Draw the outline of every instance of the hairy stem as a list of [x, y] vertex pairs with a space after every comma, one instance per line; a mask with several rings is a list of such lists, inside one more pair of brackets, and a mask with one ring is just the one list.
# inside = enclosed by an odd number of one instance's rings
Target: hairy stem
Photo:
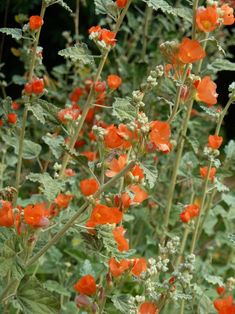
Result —
[[144, 23], [144, 36], [143, 41], [142, 54], [142, 58], [144, 58], [146, 53], [148, 41], [148, 38], [149, 26], [152, 18], [153, 8], [148, 6], [148, 4], [146, 4], [145, 16]]
[[[15, 186], [16, 192], [14, 196], [13, 205], [14, 206], [16, 206], [18, 195], [19, 193], [20, 179], [22, 167], [23, 151], [25, 133], [27, 120], [28, 110], [26, 106], [24, 109], [22, 120], [22, 124], [20, 133], [19, 138], [19, 146], [18, 159], [16, 173], [16, 181]], [[38, 46], [41, 29], [41, 27], [37, 32], [33, 48], [32, 56], [29, 74], [28, 80], [29, 82], [32, 80], [33, 76], [36, 58], [37, 50], [37, 46]], [[45, 14], [46, 6], [43, 1], [40, 15], [42, 20]]]

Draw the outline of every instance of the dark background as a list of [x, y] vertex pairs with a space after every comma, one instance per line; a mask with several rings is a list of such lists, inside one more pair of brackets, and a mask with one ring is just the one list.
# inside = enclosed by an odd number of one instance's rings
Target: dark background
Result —
[[[74, 24], [72, 16], [65, 9], [58, 5], [53, 5], [47, 9], [46, 15], [44, 20], [47, 25], [46, 29], [42, 27], [42, 33], [40, 39], [40, 44], [43, 48], [44, 63], [49, 72], [55, 65], [63, 63], [64, 59], [57, 54], [58, 51], [64, 48], [66, 43], [61, 33], [66, 30], [74, 32]], [[0, 0], [0, 27], [20, 27], [15, 21], [15, 15], [20, 14], [18, 13], [29, 15], [38, 15], [40, 12], [41, 0]], [[3, 71], [6, 76], [7, 82], [11, 78], [13, 74], [23, 74], [23, 67], [17, 58], [12, 55], [11, 50], [12, 47], [17, 47], [16, 42], [9, 37], [1, 34], [0, 37], [0, 62], [5, 64]], [[99, 17], [94, 14], [94, 0], [87, 0], [87, 6], [82, 5], [80, 11], [80, 33], [86, 34], [89, 27], [93, 25], [97, 25], [99, 21]], [[220, 71], [216, 82], [217, 84], [217, 91], [219, 95], [219, 103], [226, 104], [228, 97], [228, 87], [234, 80], [235, 76], [235, 72], [227, 71]], [[225, 119], [225, 130], [227, 139], [235, 139], [235, 104], [230, 107], [229, 113]], [[21, 92], [18, 87], [14, 85], [7, 90], [8, 94], [12, 96], [13, 99], [19, 97]], [[66, 0], [66, 2], [74, 12], [76, 0]], [[235, 62], [235, 46], [230, 51], [234, 56], [232, 61]]]

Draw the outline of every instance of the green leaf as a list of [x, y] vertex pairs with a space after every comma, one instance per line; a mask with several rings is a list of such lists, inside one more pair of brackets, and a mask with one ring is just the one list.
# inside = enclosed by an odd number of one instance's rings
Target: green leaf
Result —
[[130, 306], [131, 306], [129, 302], [131, 296], [127, 294], [125, 295], [116, 295], [111, 298], [113, 299], [111, 299], [116, 309], [120, 311], [121, 313], [125, 313], [125, 314], [130, 312]]
[[34, 277], [30, 277], [32, 278], [22, 280], [19, 287], [17, 291], [17, 300], [24, 314], [30, 314], [34, 313], [41, 314], [58, 314], [60, 306], [59, 305], [58, 298], [56, 298], [46, 290], [43, 287], [39, 281]]
[[48, 134], [42, 137], [42, 139], [49, 147], [53, 155], [58, 159], [59, 159], [62, 153], [62, 144], [64, 143], [64, 139], [63, 137], [59, 135], [60, 136], [53, 136], [52, 134], [48, 133]]
[[26, 159], [30, 160], [38, 157], [41, 151], [41, 147], [40, 145], [29, 140], [24, 140], [23, 153], [23, 158]]
[[154, 10], [158, 10], [160, 9], [163, 13], [168, 14], [169, 14], [180, 17], [186, 20], [191, 23], [192, 23], [192, 10], [186, 7], [182, 7], [178, 8], [171, 6], [167, 1], [163, 0], [143, 0], [148, 6], [153, 8]]
[[205, 276], [204, 274], [204, 279], [209, 283], [215, 285], [223, 286], [224, 285], [223, 280], [222, 278], [218, 276], [215, 276], [207, 274]]
[[210, 236], [214, 234], [214, 228], [218, 221], [218, 218], [215, 216], [211, 214], [207, 219], [206, 223], [204, 224], [203, 229], [204, 230], [206, 234]]
[[235, 247], [235, 234], [229, 234], [228, 239], [229, 237], [229, 239]]
[[230, 60], [222, 59], [217, 59], [212, 62], [212, 63], [207, 65], [207, 68], [210, 72], [215, 73], [216, 73], [220, 71], [235, 71], [235, 63], [228, 61]]
[[23, 266], [22, 262], [18, 256], [17, 253], [16, 242], [16, 238], [17, 237], [13, 236], [9, 239], [8, 239], [2, 243], [1, 242], [0, 255], [0, 278], [4, 278], [10, 271], [12, 278], [17, 279], [21, 279], [23, 276]]
[[80, 44], [76, 44], [75, 46], [64, 49], [59, 51], [58, 54], [63, 57], [67, 59], [71, 59], [73, 63], [74, 62], [78, 62], [78, 61], [84, 65], [94, 64], [94, 59], [92, 55], [90, 53], [88, 49], [86, 44], [82, 43]]
[[68, 12], [73, 13], [70, 7], [62, 0], [45, 0], [45, 2], [47, 5], [48, 6], [55, 4], [58, 4], [68, 11]]
[[47, 173], [40, 174], [36, 173], [31, 173], [25, 178], [33, 182], [39, 182], [42, 186], [42, 192], [45, 196], [50, 202], [54, 200], [54, 199], [60, 192], [64, 187], [65, 186], [65, 182], [62, 181], [57, 179], [54, 179]]
[[61, 285], [56, 281], [51, 280], [47, 280], [47, 281], [43, 283], [43, 287], [47, 290], [51, 292], [55, 292], [61, 295], [67, 296], [70, 297], [70, 293], [68, 289], [67, 289]]
[[12, 78], [12, 82], [17, 85], [23, 85], [27, 82], [25, 78], [19, 75], [13, 75]]
[[[40, 145], [29, 140], [24, 140], [23, 151], [23, 159], [27, 159], [30, 160], [38, 157], [41, 151], [41, 147]], [[2, 140], [3, 138], [4, 142], [10, 146], [14, 147], [15, 153], [18, 154], [19, 149], [18, 145], [19, 147], [18, 141], [14, 138], [7, 135], [2, 135]]]
[[5, 33], [3, 34], [9, 35], [13, 38], [17, 40], [20, 40], [22, 37], [22, 30], [17, 28], [0, 28], [0, 32]]
[[120, 121], [126, 120], [133, 121], [136, 117], [136, 109], [132, 104], [131, 106], [130, 99], [128, 98], [123, 99], [121, 98], [115, 98], [115, 102], [113, 104], [113, 115], [117, 117]]
[[145, 167], [141, 162], [140, 166], [144, 173], [146, 179], [151, 190], [154, 187], [158, 177], [158, 172], [156, 168], [154, 167], [147, 167], [149, 168]]
[[45, 122], [45, 115], [46, 115], [44, 111], [40, 105], [39, 103], [35, 103], [31, 106], [28, 106], [28, 110], [30, 110], [38, 121], [39, 121], [43, 124], [45, 124], [46, 120]]
[[82, 276], [89, 274], [93, 275], [95, 278], [95, 273], [93, 269], [90, 261], [86, 259], [83, 264], [80, 270], [81, 277]]
[[[44, 112], [44, 114], [50, 122], [58, 124], [59, 123], [57, 117], [57, 113], [58, 115], [59, 108], [52, 104], [46, 101], [41, 99], [37, 99], [36, 103], [38, 103], [40, 105]], [[31, 104], [34, 106], [35, 103]]]
[[117, 15], [118, 10], [117, 6], [114, 1], [108, 0], [95, 0], [95, 10], [96, 14], [107, 14], [113, 16], [111, 17], [116, 17]]

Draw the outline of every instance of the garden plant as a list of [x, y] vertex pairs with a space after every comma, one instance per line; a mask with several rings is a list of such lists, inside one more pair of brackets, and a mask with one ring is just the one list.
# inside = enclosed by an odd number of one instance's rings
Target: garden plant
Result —
[[[8, 39], [10, 35], [15, 41], [12, 58], [18, 58], [22, 64], [22, 73], [7, 80], [4, 71], [5, 65], [1, 64], [0, 83], [1, 89], [0, 120], [0, 313], [35, 314], [118, 313], [135, 314], [235, 314], [234, 290], [235, 286], [235, 187], [234, 183], [235, 163], [235, 139], [228, 140], [224, 131], [224, 118], [235, 102], [235, 81], [226, 87], [227, 103], [219, 102], [216, 81], [219, 70], [234, 71], [235, 65], [231, 60], [230, 46], [235, 45], [233, 8], [235, 1], [163, 0], [73, 0], [73, 10], [65, 0], [41, 0], [41, 11], [29, 16], [20, 13], [16, 16], [17, 28], [2, 27], [0, 31]], [[74, 21], [74, 32], [65, 30], [61, 35], [66, 43], [64, 49], [53, 52], [61, 57], [61, 64], [48, 70], [43, 62], [44, 52], [40, 44], [43, 29], [47, 29], [47, 9], [62, 5], [64, 14]], [[95, 4], [93, 13], [98, 23], [81, 32], [81, 26], [86, 17], [81, 14], [81, 7], [91, 7]], [[15, 85], [20, 91], [20, 97], [8, 93], [9, 87]]]

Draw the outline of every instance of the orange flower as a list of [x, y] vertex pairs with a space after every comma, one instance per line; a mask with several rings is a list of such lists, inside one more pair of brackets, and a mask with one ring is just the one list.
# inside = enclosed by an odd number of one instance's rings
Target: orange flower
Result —
[[130, 267], [130, 261], [129, 261], [125, 259], [120, 260], [120, 262], [116, 261], [115, 258], [111, 258], [109, 261], [109, 267], [110, 273], [111, 273], [113, 277], [117, 277], [121, 275], [124, 272]]
[[79, 87], [78, 87], [74, 89], [70, 95], [70, 98], [71, 102], [75, 102], [75, 103], [79, 101], [80, 98], [83, 94], [83, 89]]
[[121, 194], [121, 202], [122, 206], [124, 209], [128, 209], [130, 207], [131, 203], [131, 199], [128, 193], [125, 192]]
[[123, 144], [123, 140], [122, 140], [121, 136], [119, 136], [117, 128], [113, 125], [111, 125], [106, 129], [106, 133], [104, 138], [105, 146], [109, 148], [115, 148], [119, 147]]
[[44, 22], [42, 18], [40, 17], [42, 16], [31, 16], [29, 20], [29, 26], [31, 30], [37, 30], [42, 26]]
[[121, 77], [120, 77], [117, 75], [109, 75], [107, 78], [107, 82], [110, 89], [116, 90], [122, 83], [122, 81]]
[[101, 204], [97, 204], [94, 208], [92, 212], [89, 220], [88, 220], [86, 225], [89, 227], [95, 227], [96, 225], [103, 224], [116, 224], [120, 223], [123, 217], [123, 213], [117, 208], [111, 208]]
[[82, 152], [81, 155], [83, 155], [87, 157], [88, 161], [94, 161], [96, 158], [96, 152], [86, 151], [87, 152]]
[[120, 155], [118, 159], [114, 158], [112, 160], [109, 164], [109, 166], [108, 166], [110, 170], [107, 170], [106, 173], [105, 173], [107, 177], [113, 177], [121, 171], [126, 165], [127, 159], [127, 155], [125, 154], [121, 155]]
[[0, 226], [10, 227], [14, 225], [14, 219], [13, 208], [12, 204], [8, 201], [0, 200]]
[[158, 310], [157, 306], [153, 303], [149, 302], [145, 302], [141, 304], [138, 310], [138, 314], [158, 314]]
[[188, 223], [189, 222], [191, 217], [190, 218], [190, 213], [187, 211], [183, 211], [180, 215], [180, 220], [184, 223]]
[[213, 82], [209, 76], [205, 76], [202, 80], [198, 82], [197, 80], [194, 84], [194, 85], [196, 89], [196, 99], [197, 101], [201, 101], [207, 104], [209, 107], [214, 105], [217, 103], [217, 99], [218, 95], [216, 92], [216, 89], [217, 85]]
[[226, 291], [224, 286], [217, 286], [216, 290], [219, 295], [221, 295], [225, 293], [225, 291]]
[[138, 277], [139, 276], [144, 272], [147, 270], [147, 263], [145, 258], [138, 258], [134, 259], [134, 264], [132, 270], [131, 269], [132, 274]]
[[197, 11], [196, 18], [197, 27], [202, 31], [205, 32], [211, 32], [217, 28], [218, 24], [218, 20], [219, 16], [217, 12], [217, 7], [215, 6], [210, 6], [206, 8], [204, 7], [199, 7]]
[[[208, 167], [201, 167], [200, 170], [200, 174], [202, 178], [206, 178], [208, 171]], [[210, 171], [209, 178], [210, 180], [214, 180], [216, 172], [216, 168], [214, 167], [212, 167]]]
[[222, 144], [223, 140], [223, 137], [216, 135], [209, 135], [208, 140], [208, 146], [213, 149], [219, 149]]
[[45, 226], [48, 222], [47, 216], [48, 218], [49, 216], [49, 212], [46, 208], [45, 204], [43, 203], [37, 203], [39, 204], [32, 205], [28, 205], [28, 206], [24, 208], [24, 218], [25, 222], [33, 227], [41, 227]]
[[149, 136], [151, 141], [156, 145], [157, 149], [161, 151], [166, 152], [170, 151], [171, 145], [169, 141], [171, 134], [171, 132], [169, 124], [167, 122], [159, 121], [154, 121], [152, 122], [151, 123], [151, 130]]
[[137, 139], [138, 137], [137, 132], [130, 131], [126, 125], [124, 124], [120, 124], [118, 127], [118, 129], [117, 134], [121, 137], [122, 141], [122, 147], [124, 148], [128, 148], [132, 146], [132, 141]]
[[114, 46], [116, 43], [116, 38], [115, 40], [116, 35], [117, 34], [109, 30], [105, 29], [101, 29], [100, 31], [99, 40], [104, 41], [106, 45]]
[[44, 89], [44, 83], [43, 79], [36, 78], [31, 82], [32, 86], [32, 93], [36, 95], [38, 95], [42, 93]]
[[73, 198], [73, 195], [65, 194], [60, 193], [55, 199], [54, 202], [55, 203], [60, 207], [63, 208], [67, 208], [70, 202]]
[[129, 249], [129, 243], [124, 236], [124, 235], [126, 231], [121, 225], [120, 227], [116, 227], [113, 231], [113, 235], [115, 240], [116, 241], [118, 246], [118, 250], [121, 252], [126, 251]]
[[143, 190], [138, 186], [137, 185], [133, 185], [130, 187], [130, 191], [134, 193], [134, 199], [133, 197], [132, 202], [137, 203], [141, 203], [148, 198], [148, 193]]
[[192, 63], [204, 58], [206, 54], [204, 50], [200, 44], [197, 40], [192, 40], [188, 38], [184, 38], [179, 46], [179, 50], [177, 56], [176, 56], [180, 62], [184, 63], [185, 64]]
[[90, 179], [85, 179], [80, 182], [80, 188], [83, 195], [88, 196], [95, 194], [98, 190], [99, 189], [99, 185], [96, 179], [92, 178]]
[[127, 2], [127, 0], [116, 0], [117, 7], [120, 8], [124, 8], [126, 6]]
[[96, 283], [95, 279], [92, 275], [88, 274], [79, 279], [77, 283], [74, 286], [75, 291], [76, 291], [83, 295], [94, 295], [96, 292]]
[[223, 299], [218, 299], [214, 300], [214, 306], [218, 312], [220, 314], [235, 314], [235, 304], [234, 304], [232, 295], [230, 295]]
[[10, 113], [7, 115], [8, 123], [13, 124], [15, 124], [17, 121], [17, 114], [13, 113]]
[[101, 31], [101, 27], [99, 26], [93, 26], [88, 30], [89, 34], [94, 33], [99, 33]]
[[198, 216], [200, 209], [198, 205], [194, 204], [189, 204], [191, 205], [186, 206], [184, 210], [190, 214], [190, 218], [193, 218]]
[[142, 169], [137, 165], [136, 165], [132, 168], [131, 172], [133, 176], [138, 178], [138, 180], [140, 180], [144, 178], [144, 173]]
[[234, 23], [235, 19], [233, 13], [233, 8], [229, 7], [229, 5], [227, 4], [223, 4], [221, 7], [222, 13], [223, 11], [223, 15], [222, 17], [224, 21], [224, 25], [232, 25]]

